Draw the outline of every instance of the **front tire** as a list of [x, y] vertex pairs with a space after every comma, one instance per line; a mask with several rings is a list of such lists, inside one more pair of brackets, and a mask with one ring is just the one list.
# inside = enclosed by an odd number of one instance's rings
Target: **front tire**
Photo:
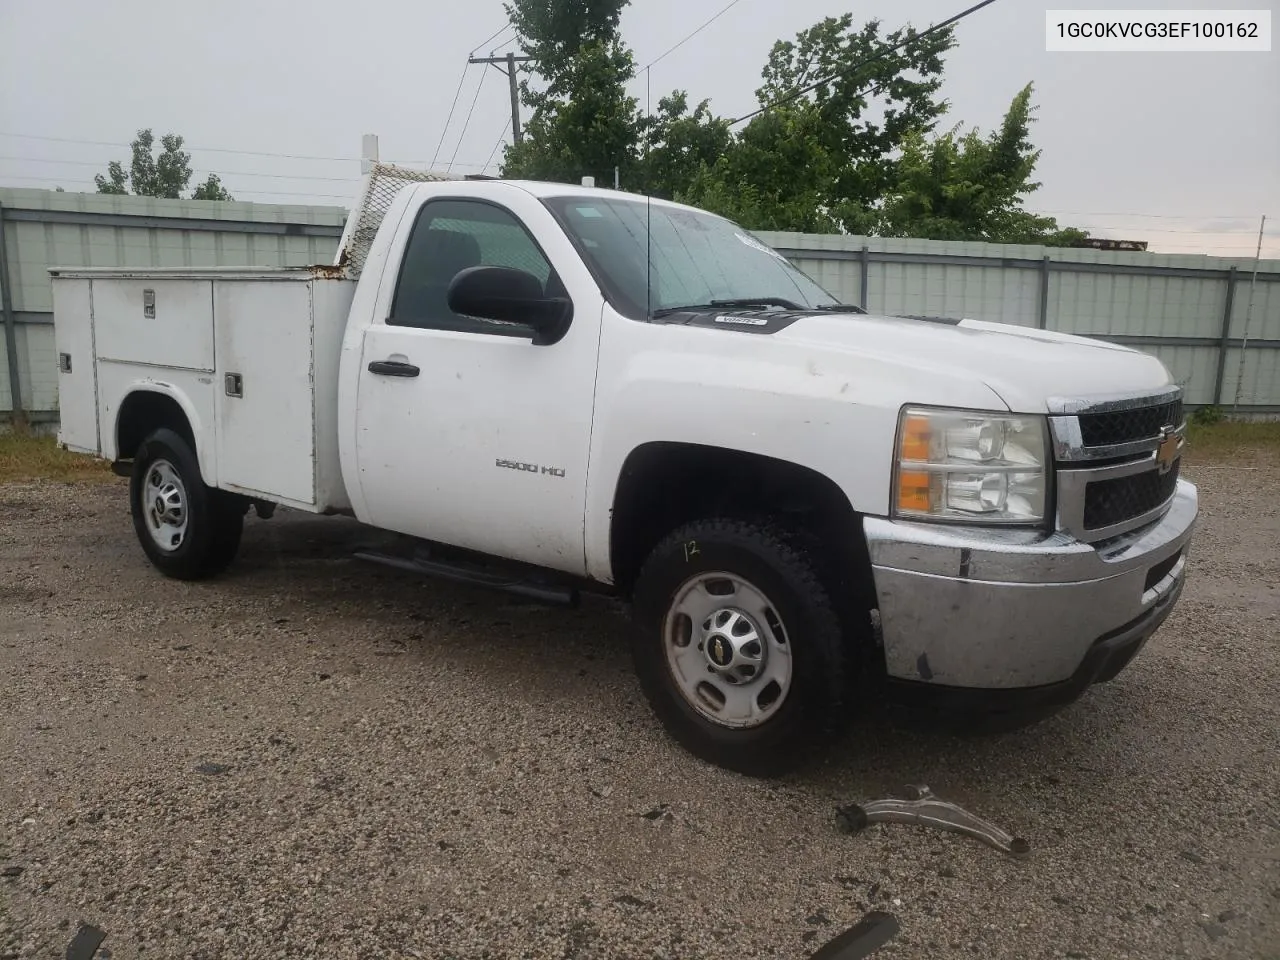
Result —
[[638, 627], [633, 649], [636, 670], [648, 701], [670, 735], [695, 755], [716, 765], [754, 776], [776, 776], [795, 768], [818, 746], [825, 744], [842, 719], [846, 666], [839, 619], [813, 558], [785, 528], [766, 522], [717, 519], [691, 523], [673, 532], [654, 549], [637, 579], [633, 608]]
[[153, 432], [143, 441], [135, 457], [130, 486], [131, 511], [136, 534], [150, 562], [166, 576], [184, 580], [204, 579], [222, 572], [234, 559], [240, 543], [244, 513], [233, 496], [204, 485], [196, 456], [187, 440], [174, 431], [164, 427]]

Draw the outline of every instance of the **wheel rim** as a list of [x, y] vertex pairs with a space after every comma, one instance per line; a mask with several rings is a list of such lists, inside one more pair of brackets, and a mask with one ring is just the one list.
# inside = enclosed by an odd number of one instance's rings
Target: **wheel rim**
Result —
[[728, 572], [707, 572], [689, 579], [676, 591], [663, 624], [663, 643], [669, 670], [681, 697], [703, 717], [721, 726], [737, 729], [757, 727], [773, 717], [787, 698], [792, 678], [792, 656], [788, 636], [774, 605], [763, 592], [742, 577]]
[[140, 491], [140, 504], [147, 530], [157, 546], [168, 553], [177, 550], [185, 540], [189, 520], [187, 494], [184, 484], [179, 473], [169, 461], [159, 458], [149, 466]]

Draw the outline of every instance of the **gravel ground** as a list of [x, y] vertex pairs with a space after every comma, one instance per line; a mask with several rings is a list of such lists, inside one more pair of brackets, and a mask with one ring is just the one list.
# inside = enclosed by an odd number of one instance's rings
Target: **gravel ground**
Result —
[[[826, 765], [777, 783], [755, 782], [696, 762], [669, 742], [649, 714], [629, 669], [618, 611], [600, 600], [566, 612], [367, 566], [347, 555], [368, 532], [348, 522], [284, 516], [248, 524], [242, 559], [224, 579], [195, 585], [167, 581], [148, 568], [132, 536], [123, 486], [0, 485], [0, 957], [61, 957], [82, 920], [101, 927], [113, 958], [315, 957], [802, 958], [873, 908], [893, 912], [904, 932], [876, 957], [1280, 958], [1280, 517], [1280, 458], [1271, 452], [1187, 469], [1201, 486], [1204, 509], [1187, 590], [1178, 611], [1128, 670], [1058, 717], [1018, 733], [979, 738], [865, 721]], [[834, 830], [834, 805], [873, 797], [921, 781], [1032, 841], [1034, 857], [1019, 863], [964, 838], [896, 824], [845, 837]]]

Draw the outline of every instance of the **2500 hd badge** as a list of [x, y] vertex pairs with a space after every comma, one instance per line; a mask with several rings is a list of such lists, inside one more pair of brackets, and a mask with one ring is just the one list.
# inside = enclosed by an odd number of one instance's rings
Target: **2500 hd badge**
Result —
[[540, 465], [510, 460], [499, 459], [495, 461], [497, 467], [510, 469], [528, 473], [548, 475], [559, 478], [565, 477], [565, 470], [561, 468]]

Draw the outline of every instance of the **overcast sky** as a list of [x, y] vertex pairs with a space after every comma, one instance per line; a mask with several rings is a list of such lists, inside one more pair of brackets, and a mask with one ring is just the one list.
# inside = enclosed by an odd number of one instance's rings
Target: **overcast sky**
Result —
[[[442, 3], [418, 0], [298, 0], [222, 0], [197, 4], [186, 0], [0, 0], [0, 185], [92, 190], [92, 176], [111, 159], [127, 160], [127, 143], [139, 126], [181, 133], [191, 148], [198, 178], [216, 171], [239, 200], [342, 204], [355, 190], [362, 133], [379, 135], [382, 159], [424, 166], [453, 164], [456, 172], [477, 172], [489, 161], [510, 116], [504, 77], [492, 68], [469, 68], [451, 125], [444, 127], [467, 55], [505, 23], [500, 0]], [[958, 25], [958, 46], [947, 59], [943, 92], [952, 104], [949, 120], [991, 129], [1022, 85], [1033, 80], [1039, 112], [1032, 136], [1044, 153], [1037, 173], [1044, 186], [1027, 205], [1100, 235], [1149, 240], [1154, 250], [1252, 256], [1260, 214], [1270, 214], [1264, 255], [1280, 258], [1280, 53], [1076, 54], [1045, 52], [1045, 8], [1275, 8], [1275, 0], [1049, 3], [1001, 0]], [[857, 21], [881, 16], [887, 26], [932, 24], [969, 5], [965, 0], [897, 0], [872, 4], [842, 0], [742, 0], [651, 71], [653, 97], [680, 87], [728, 117], [750, 111], [769, 47], [824, 17], [852, 10]], [[725, 6], [729, 0], [637, 0], [623, 17], [623, 33], [641, 66], [656, 58]], [[509, 31], [477, 51], [506, 53]]]

